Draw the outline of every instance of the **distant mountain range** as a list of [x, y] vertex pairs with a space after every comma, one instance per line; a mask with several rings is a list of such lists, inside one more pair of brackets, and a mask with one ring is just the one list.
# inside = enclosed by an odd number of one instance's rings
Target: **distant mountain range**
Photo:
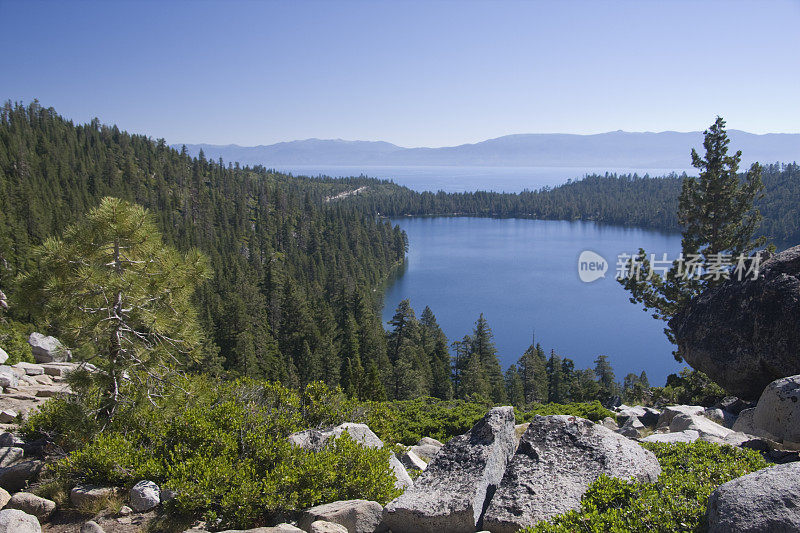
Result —
[[[559, 134], [521, 134], [504, 136], [473, 144], [436, 148], [405, 148], [386, 142], [309, 139], [255, 146], [195, 144], [185, 146], [195, 156], [202, 149], [206, 157], [249, 165], [260, 164], [270, 168], [280, 168], [297, 165], [433, 166], [508, 166], [642, 168], [685, 168], [690, 166], [690, 151], [693, 146], [702, 154], [702, 132], [632, 132], [617, 131], [591, 135]], [[800, 161], [800, 134], [767, 134], [759, 135], [737, 130], [728, 130], [732, 150], [742, 150], [744, 165], [757, 161], [763, 163]]]

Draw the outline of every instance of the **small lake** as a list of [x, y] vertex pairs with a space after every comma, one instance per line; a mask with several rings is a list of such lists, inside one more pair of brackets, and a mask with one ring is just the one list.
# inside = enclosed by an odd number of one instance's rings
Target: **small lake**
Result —
[[[482, 311], [492, 329], [503, 369], [516, 361], [530, 344], [533, 334], [547, 352], [552, 348], [560, 355], [572, 358], [578, 368], [592, 367], [598, 354], [608, 355], [620, 382], [627, 373], [646, 371], [652, 385], [663, 385], [667, 375], [683, 368], [671, 356], [673, 347], [663, 333], [664, 323], [653, 319], [638, 306], [629, 302], [627, 292], [615, 281], [617, 254], [634, 253], [642, 246], [649, 253], [666, 254], [672, 260], [680, 250], [680, 234], [581, 222], [457, 217], [407, 217], [392, 219], [408, 234], [410, 245], [405, 269], [388, 286], [385, 292], [383, 318], [388, 322], [401, 299], [409, 298], [418, 317], [426, 305], [430, 306], [451, 343], [471, 332], [475, 321]], [[578, 274], [578, 258], [583, 250], [591, 250], [606, 258], [610, 267], [605, 277], [589, 283], [581, 281]]]
[[629, 168], [571, 167], [527, 167], [451, 166], [327, 166], [296, 165], [282, 167], [278, 169], [295, 175], [345, 177], [364, 175], [370, 177], [391, 180], [398, 184], [419, 192], [425, 191], [466, 192], [481, 190], [500, 192], [520, 192], [526, 189], [535, 190], [546, 186], [553, 187], [571, 180], [582, 179], [586, 174], [611, 172], [619, 174], [631, 174], [636, 173], [640, 175], [661, 176], [674, 172], [679, 174], [685, 171], [690, 175], [696, 174], [696, 170], [689, 168]]

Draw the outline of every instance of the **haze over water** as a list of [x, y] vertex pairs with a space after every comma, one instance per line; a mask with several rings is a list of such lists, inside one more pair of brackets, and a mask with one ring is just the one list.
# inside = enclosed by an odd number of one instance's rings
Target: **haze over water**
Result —
[[[683, 368], [670, 355], [673, 348], [663, 333], [664, 323], [656, 320], [629, 301], [626, 291], [615, 281], [617, 256], [621, 252], [633, 253], [640, 247], [659, 255], [666, 252], [671, 260], [680, 250], [680, 235], [640, 229], [598, 225], [592, 222], [581, 222], [455, 217], [405, 217], [391, 220], [408, 233], [410, 245], [405, 271], [387, 286], [383, 319], [389, 321], [399, 301], [408, 297], [418, 316], [426, 305], [430, 306], [451, 342], [471, 332], [478, 315], [483, 312], [493, 330], [503, 369], [516, 361], [529, 345], [534, 331], [536, 339], [548, 353], [552, 347], [559, 355], [572, 358], [578, 368], [592, 367], [598, 354], [608, 354], [619, 381], [628, 373], [646, 371], [652, 385], [663, 385], [668, 374]], [[610, 263], [606, 277], [590, 283], [581, 282], [577, 269], [578, 256], [585, 250], [597, 252]]]

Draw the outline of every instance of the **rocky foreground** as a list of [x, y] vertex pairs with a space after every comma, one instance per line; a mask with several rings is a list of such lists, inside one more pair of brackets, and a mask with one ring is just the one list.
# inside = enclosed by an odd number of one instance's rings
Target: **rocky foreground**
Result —
[[[707, 520], [711, 532], [800, 531], [800, 461], [800, 375], [774, 380], [763, 391], [756, 405], [729, 397], [712, 408], [686, 405], [669, 406], [659, 410], [645, 406], [617, 406], [616, 416], [598, 423], [572, 416], [538, 416], [528, 424], [516, 425], [513, 407], [494, 407], [468, 432], [443, 444], [428, 437], [390, 457], [397, 486], [405, 492], [387, 505], [365, 500], [339, 501], [311, 508], [299, 513], [292, 524], [246, 530], [252, 533], [302, 531], [311, 533], [426, 532], [511, 532], [579, 507], [589, 485], [601, 475], [653, 483], [662, 470], [655, 456], [638, 442], [692, 442], [697, 440], [755, 449], [777, 465], [722, 484], [709, 498]], [[77, 367], [52, 337], [30, 336], [37, 363], [0, 364], [0, 419], [5, 425], [0, 440], [0, 533], [78, 532], [85, 533], [132, 533], [141, 529], [165, 501], [176, 495], [144, 479], [128, 490], [119, 487], [75, 486], [68, 496], [74, 510], [105, 509], [91, 521], [62, 519], [57, 504], [32, 492], [52, 450], [47, 442], [25, 442], [15, 434], [16, 424], [52, 396], [70, 393], [64, 377]], [[365, 447], [383, 447], [381, 439], [365, 425], [349, 423], [326, 429], [310, 429], [289, 435], [291, 444], [315, 451], [345, 433]], [[213, 524], [198, 523], [186, 533], [202, 533], [214, 529]], [[118, 502], [113, 511], [109, 511], [109, 502]]]

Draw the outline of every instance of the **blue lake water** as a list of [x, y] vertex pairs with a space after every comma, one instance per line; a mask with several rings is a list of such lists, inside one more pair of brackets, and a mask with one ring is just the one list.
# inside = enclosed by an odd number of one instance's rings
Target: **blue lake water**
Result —
[[[515, 362], [529, 345], [533, 334], [547, 352], [552, 348], [560, 355], [572, 358], [578, 368], [592, 367], [598, 354], [608, 354], [620, 382], [627, 373], [646, 371], [652, 385], [663, 385], [668, 374], [683, 368], [671, 356], [672, 347], [663, 333], [664, 323], [656, 320], [629, 301], [626, 291], [615, 281], [617, 256], [622, 252], [633, 253], [641, 246], [650, 253], [667, 253], [672, 260], [680, 250], [680, 235], [649, 230], [600, 225], [590, 222], [581, 222], [455, 217], [406, 217], [392, 220], [408, 233], [410, 246], [405, 269], [385, 291], [383, 317], [388, 322], [401, 299], [409, 298], [418, 316], [426, 305], [430, 306], [451, 342], [471, 332], [475, 321], [482, 311], [493, 330], [500, 359], [504, 368]], [[592, 250], [610, 262], [606, 277], [590, 283], [583, 283], [578, 276], [578, 258], [583, 250]]]
[[417, 191], [431, 191], [460, 192], [482, 190], [501, 192], [519, 192], [525, 189], [535, 190], [547, 186], [553, 187], [562, 184], [571, 179], [576, 180], [592, 173], [614, 172], [620, 174], [636, 173], [640, 175], [661, 176], [674, 172], [678, 174], [685, 171], [690, 175], [696, 174], [696, 170], [687, 168], [615, 168], [611, 169], [595, 167], [528, 167], [420, 166], [318, 166], [296, 165], [279, 169], [295, 175], [345, 177], [365, 175], [372, 178], [388, 179]]

